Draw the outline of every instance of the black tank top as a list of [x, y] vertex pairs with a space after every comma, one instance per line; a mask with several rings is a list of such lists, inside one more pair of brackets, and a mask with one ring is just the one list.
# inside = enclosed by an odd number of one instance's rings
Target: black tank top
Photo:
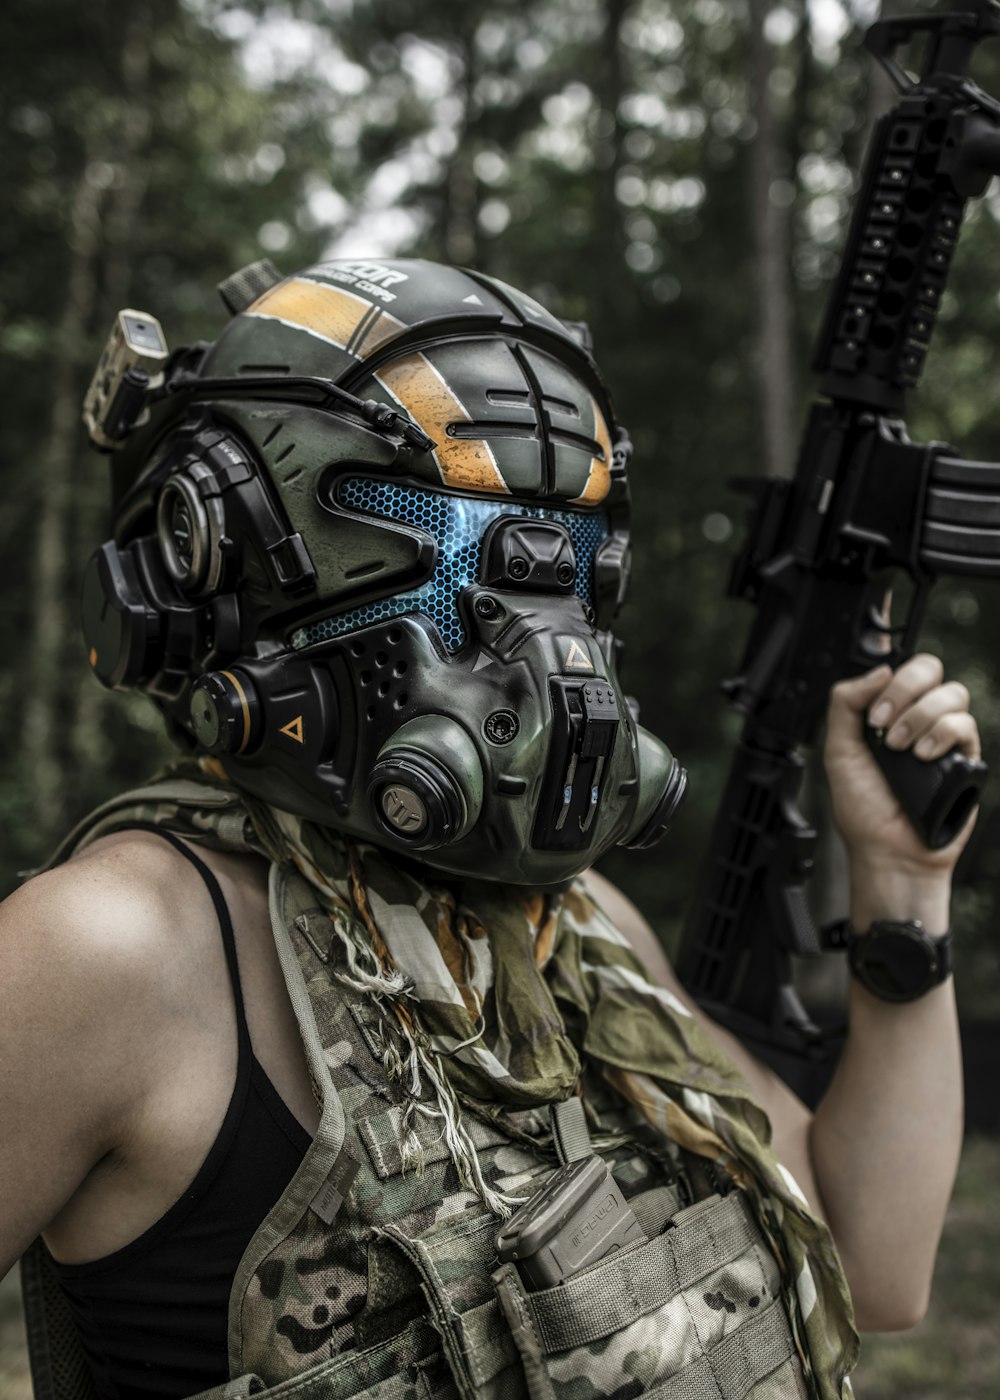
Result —
[[238, 1036], [237, 1079], [221, 1130], [191, 1185], [159, 1221], [132, 1243], [102, 1259], [82, 1265], [53, 1264], [75, 1318], [101, 1400], [180, 1400], [228, 1379], [227, 1326], [229, 1292], [237, 1266], [254, 1233], [293, 1176], [312, 1140], [278, 1095], [253, 1053], [244, 1010], [232, 925], [222, 893], [212, 872], [179, 839], [151, 826], [193, 864], [205, 882], [217, 912], [233, 988]]

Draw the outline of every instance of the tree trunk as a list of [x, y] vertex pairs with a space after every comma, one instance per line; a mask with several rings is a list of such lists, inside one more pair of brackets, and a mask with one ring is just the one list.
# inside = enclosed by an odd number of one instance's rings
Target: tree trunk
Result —
[[[135, 224], [148, 183], [141, 155], [151, 127], [149, 89], [152, 19], [149, 3], [136, 3], [123, 39], [121, 58], [123, 97], [116, 143], [116, 180], [109, 197], [103, 222], [104, 277], [98, 328], [109, 327], [117, 310], [131, 302], [129, 291], [135, 240]], [[113, 709], [109, 695], [93, 680], [77, 688], [72, 725], [73, 785], [82, 792], [90, 789], [93, 769], [102, 760], [104, 719]], [[76, 528], [72, 557], [76, 578], [81, 577], [87, 558], [107, 530], [108, 473], [103, 463], [91, 458], [91, 470], [81, 479], [76, 496]]]
[[636, 281], [624, 262], [627, 240], [618, 187], [625, 158], [623, 148], [624, 133], [619, 113], [625, 85], [622, 31], [632, 0], [603, 0], [602, 10], [604, 21], [595, 64], [594, 91], [597, 109], [594, 143], [593, 209], [590, 242], [594, 266], [602, 272], [588, 287], [587, 318], [601, 360], [611, 364], [618, 355], [619, 346], [634, 336], [636, 323], [641, 315]]
[[460, 87], [462, 103], [462, 113], [456, 129], [457, 145], [449, 163], [444, 191], [443, 240], [446, 261], [480, 268], [479, 207], [479, 189], [474, 167], [474, 159], [479, 143], [475, 136], [477, 109], [475, 93], [478, 71], [478, 59], [475, 36], [475, 13], [470, 9], [465, 23], [455, 38], [455, 45], [462, 71]]
[[[794, 198], [789, 215], [787, 236], [788, 274], [791, 287], [795, 287], [794, 251], [800, 239], [808, 239], [808, 232], [803, 228], [800, 213], [804, 204], [799, 170], [806, 149], [805, 140], [809, 127], [814, 88], [817, 80], [817, 68], [813, 54], [813, 26], [810, 0], [798, 0], [799, 27], [795, 42], [796, 81], [791, 101], [787, 130], [788, 158], [788, 173], [794, 187]], [[789, 333], [792, 343], [792, 354], [796, 363], [810, 352], [810, 336], [803, 322], [800, 300], [793, 296], [790, 311]]]
[[72, 200], [69, 227], [70, 275], [52, 363], [52, 403], [49, 430], [38, 462], [37, 537], [34, 563], [28, 697], [23, 717], [22, 748], [32, 787], [34, 815], [42, 840], [51, 835], [60, 814], [63, 784], [62, 745], [68, 697], [63, 692], [64, 661], [73, 643], [67, 603], [67, 554], [72, 475], [79, 442], [80, 362], [86, 330], [96, 299], [101, 194], [103, 182], [90, 150], [85, 152]]
[[130, 20], [124, 36], [121, 57], [123, 99], [117, 139], [117, 160], [118, 178], [110, 200], [105, 221], [105, 251], [106, 265], [104, 303], [112, 315], [124, 304], [128, 293], [134, 244], [134, 226], [148, 182], [145, 163], [138, 159], [151, 129], [150, 91], [149, 87], [151, 54], [152, 16], [148, 0], [132, 5]]
[[626, 239], [618, 193], [618, 185], [623, 163], [623, 135], [619, 111], [623, 95], [622, 30], [631, 0], [605, 0], [604, 11], [605, 20], [601, 46], [601, 60], [597, 95], [600, 106], [600, 123], [597, 142], [598, 185], [599, 199], [595, 222], [596, 244], [606, 270], [602, 283], [612, 294], [617, 293], [618, 272], [623, 268]]
[[755, 366], [759, 386], [765, 468], [769, 475], [789, 476], [794, 466], [795, 399], [792, 364], [792, 296], [790, 283], [789, 208], [775, 199], [775, 183], [786, 170], [770, 93], [771, 51], [763, 30], [768, 7], [765, 0], [749, 0], [749, 75], [750, 111], [756, 128], [750, 151], [750, 205], [757, 311]]

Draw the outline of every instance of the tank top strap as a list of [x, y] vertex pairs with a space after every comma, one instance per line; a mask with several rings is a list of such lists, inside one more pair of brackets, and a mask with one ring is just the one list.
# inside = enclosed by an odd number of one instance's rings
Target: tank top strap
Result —
[[220, 883], [206, 863], [172, 832], [154, 824], [136, 821], [117, 829], [149, 831], [171, 844], [195, 869], [210, 894], [222, 937], [232, 988], [237, 1034], [237, 1071], [225, 1115], [212, 1144], [189, 1184], [147, 1230], [115, 1252], [81, 1264], [60, 1264], [47, 1256], [48, 1267], [61, 1289], [86, 1362], [95, 1380], [95, 1400], [151, 1400], [168, 1395], [187, 1396], [221, 1386], [228, 1371], [228, 1313], [233, 1278], [252, 1239], [288, 1190], [310, 1145], [310, 1136], [283, 1102], [253, 1053], [241, 986], [234, 928]]
[[205, 885], [212, 900], [220, 930], [233, 993], [238, 1037], [239, 1066], [241, 1071], [248, 1055], [252, 1057], [252, 1049], [245, 1009], [232, 921], [225, 898], [216, 876], [204, 861], [184, 842], [173, 833], [161, 826], [137, 822], [124, 829], [147, 831], [165, 840], [195, 868]]

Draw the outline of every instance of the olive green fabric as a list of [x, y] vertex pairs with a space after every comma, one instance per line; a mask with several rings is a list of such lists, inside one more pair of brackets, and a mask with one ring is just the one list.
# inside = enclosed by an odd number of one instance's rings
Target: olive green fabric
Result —
[[[598, 1079], [660, 1134], [734, 1178], [779, 1272], [804, 1383], [823, 1400], [850, 1395], [849, 1373], [859, 1354], [849, 1295], [831, 1238], [771, 1151], [769, 1123], [738, 1072], [676, 997], [652, 983], [625, 939], [577, 882], [562, 895], [548, 896], [468, 880], [438, 888], [399, 868], [375, 847], [355, 845], [336, 834], [258, 804], [220, 781], [209, 764], [181, 766], [162, 783], [109, 803], [68, 840], [65, 850], [139, 821], [159, 822], [182, 835], [225, 849], [266, 853], [278, 871], [297, 872], [312, 914], [277, 913], [295, 931], [296, 957], [312, 958], [311, 944], [326, 950], [305, 978], [310, 1002], [321, 994], [350, 999], [365, 1022], [386, 1082], [395, 1084], [400, 1167], [418, 1181], [427, 1161], [428, 1140], [445, 1145], [461, 1187], [499, 1216], [524, 1197], [502, 1170], [486, 1180], [471, 1124], [492, 1121], [516, 1138], [516, 1114], [565, 1098], [581, 1085], [588, 1105]], [[326, 1157], [336, 1153], [342, 1120], [326, 1141]]]
[[[704, 1166], [699, 1184], [689, 1156], [654, 1132], [639, 1112], [609, 1088], [597, 1068], [585, 1064], [581, 1086], [594, 1127], [593, 1142], [648, 1238], [556, 1288], [526, 1296], [514, 1276], [497, 1267], [497, 1217], [484, 1205], [481, 1190], [461, 1181], [425, 1093], [414, 1120], [423, 1151], [423, 1170], [403, 1169], [402, 1112], [412, 1096], [407, 1077], [385, 1072], [380, 1026], [363, 994], [342, 978], [348, 955], [302, 876], [272, 869], [272, 926], [311, 1067], [326, 1065], [318, 1076], [325, 1120], [330, 1102], [340, 1104], [343, 1138], [332, 1173], [308, 1157], [274, 1213], [262, 1223], [237, 1272], [231, 1296], [231, 1372], [257, 1376], [272, 1397], [294, 1394], [302, 1400], [452, 1394], [463, 1400], [531, 1400], [552, 1390], [563, 1400], [637, 1400], [669, 1386], [683, 1400], [688, 1379], [713, 1400], [741, 1400], [759, 1384], [758, 1400], [804, 1400], [810, 1393], [792, 1334], [779, 1267], [743, 1194], [714, 1163]], [[489, 1119], [468, 1107], [463, 1120], [476, 1148], [481, 1179], [496, 1195], [531, 1197], [548, 1181], [560, 1158], [545, 1108], [502, 1110]]]

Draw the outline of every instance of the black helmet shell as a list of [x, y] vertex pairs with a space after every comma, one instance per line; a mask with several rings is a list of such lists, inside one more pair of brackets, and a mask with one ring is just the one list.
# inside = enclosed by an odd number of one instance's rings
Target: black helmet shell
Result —
[[[368, 262], [344, 260], [320, 263], [273, 285], [234, 318], [207, 355], [200, 372], [207, 377], [241, 374], [312, 375], [332, 380], [354, 393], [405, 410], [436, 444], [430, 453], [414, 453], [410, 474], [433, 485], [467, 494], [505, 495], [588, 507], [602, 504], [610, 487], [613, 417], [606, 389], [578, 335], [527, 295], [483, 275], [418, 260]], [[273, 455], [262, 449], [278, 485], [302, 463], [285, 466], [291, 456], [287, 433]]]

